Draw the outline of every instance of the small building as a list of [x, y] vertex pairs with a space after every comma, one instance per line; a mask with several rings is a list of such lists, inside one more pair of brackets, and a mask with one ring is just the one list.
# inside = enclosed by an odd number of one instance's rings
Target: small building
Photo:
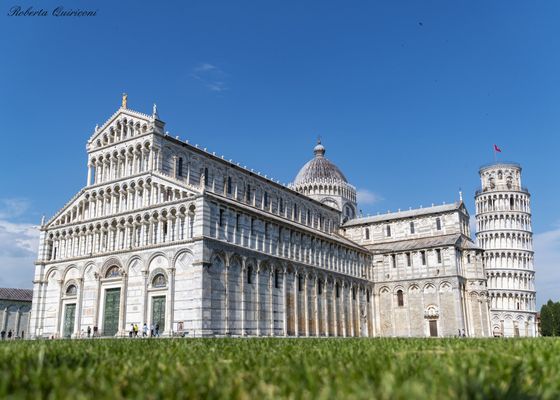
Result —
[[30, 312], [32, 303], [32, 295], [33, 291], [30, 289], [4, 288], [0, 288], [0, 330], [6, 332], [6, 338], [9, 331], [12, 331], [13, 337], [26, 337], [29, 331]]

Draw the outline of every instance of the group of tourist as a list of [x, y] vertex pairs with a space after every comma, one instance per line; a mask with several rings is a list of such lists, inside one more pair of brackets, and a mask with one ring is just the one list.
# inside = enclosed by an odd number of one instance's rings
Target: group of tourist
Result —
[[4, 340], [9, 339], [7, 340], [14, 339], [23, 339], [25, 336], [25, 332], [23, 331], [21, 331], [21, 336], [19, 336], [10, 329], [7, 333], [4, 329], [0, 333], [1, 340]]
[[[159, 323], [151, 325], [150, 330], [148, 327], [146, 323], [145, 322], [142, 328], [142, 337], [148, 337], [148, 329], [150, 332], [150, 337], [158, 337], [160, 336], [159, 332], [160, 326], [159, 328]], [[130, 338], [135, 337], [139, 337], [139, 328], [138, 324], [131, 324], [131, 327], [129, 332], [129, 336]]]
[[[160, 337], [160, 327], [158, 322], [154, 325], [153, 323], [149, 329], [146, 323], [142, 326], [142, 337]], [[91, 326], [88, 326], [86, 332], [87, 338], [91, 338], [100, 337], [98, 327], [94, 326], [92, 331]], [[138, 324], [131, 324], [129, 334], [129, 338], [136, 337], [140, 337], [139, 334], [140, 329]], [[82, 337], [86, 336], [82, 330]]]

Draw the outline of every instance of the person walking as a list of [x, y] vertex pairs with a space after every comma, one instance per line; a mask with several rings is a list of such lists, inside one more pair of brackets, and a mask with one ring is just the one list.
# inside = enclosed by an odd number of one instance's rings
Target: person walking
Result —
[[148, 328], [146, 323], [145, 322], [142, 329], [143, 335], [143, 337], [147, 337], [148, 335]]
[[131, 324], [129, 333], [129, 337], [132, 338], [133, 336], [134, 330], [134, 326], [135, 325]]
[[95, 326], [93, 328], [93, 337], [95, 338], [98, 334], [98, 328], [99, 327]]
[[87, 337], [90, 338], [91, 334], [91, 328], [89, 325], [87, 328]]
[[8, 333], [8, 339], [11, 339], [12, 337], [12, 330], [9, 330]]
[[134, 336], [137, 337], [138, 337], [139, 328], [137, 324], [134, 324]]
[[154, 326], [155, 325], [151, 324], [150, 337], [154, 337]]
[[5, 340], [6, 335], [6, 331], [4, 330], [3, 329], [0, 333], [1, 340]]
[[155, 327], [155, 333], [156, 337], [159, 337], [159, 323], [157, 323]]

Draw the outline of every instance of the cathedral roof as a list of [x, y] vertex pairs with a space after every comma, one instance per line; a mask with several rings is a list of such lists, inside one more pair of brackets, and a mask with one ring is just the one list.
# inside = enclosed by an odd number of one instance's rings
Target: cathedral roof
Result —
[[307, 162], [299, 171], [294, 181], [294, 186], [316, 183], [327, 181], [336, 181], [348, 183], [347, 179], [338, 167], [333, 163], [324, 157], [326, 150], [319, 140], [314, 149], [314, 158]]
[[382, 253], [386, 253], [403, 252], [436, 247], [451, 246], [457, 246], [466, 249], [480, 249], [470, 240], [461, 234], [451, 234], [449, 235], [444, 235], [431, 237], [427, 237], [415, 239], [410, 239], [366, 245], [365, 247], [372, 251]]
[[345, 227], [350, 226], [389, 221], [400, 219], [418, 217], [433, 214], [437, 214], [451, 211], [460, 210], [466, 211], [462, 202], [449, 203], [451, 204], [437, 205], [429, 207], [408, 210], [372, 216], [353, 219], [344, 224]]
[[30, 289], [5, 288], [0, 288], [0, 300], [26, 301], [31, 302], [32, 298], [33, 291]]

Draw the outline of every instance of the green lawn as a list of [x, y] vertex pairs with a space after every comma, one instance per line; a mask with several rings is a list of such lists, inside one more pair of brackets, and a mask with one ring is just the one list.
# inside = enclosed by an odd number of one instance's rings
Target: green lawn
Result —
[[136, 398], [199, 398], [203, 399], [322, 398], [438, 399], [443, 398], [485, 399], [500, 398], [535, 398], [560, 399], [560, 340], [551, 339], [487, 340], [465, 339], [234, 339], [139, 339], [107, 340], [99, 339], [76, 341], [5, 341], [0, 343], [0, 398], [103, 399]]

